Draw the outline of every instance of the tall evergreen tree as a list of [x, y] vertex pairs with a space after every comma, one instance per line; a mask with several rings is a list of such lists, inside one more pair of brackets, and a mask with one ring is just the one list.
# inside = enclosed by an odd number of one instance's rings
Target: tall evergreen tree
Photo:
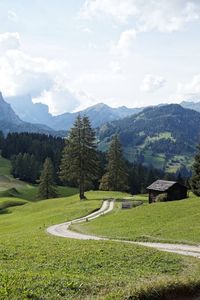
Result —
[[103, 177], [102, 177], [100, 185], [100, 189], [104, 190], [125, 191], [128, 189], [128, 176], [123, 157], [122, 152], [121, 145], [119, 139], [117, 135], [115, 135], [112, 140], [109, 150], [108, 155], [108, 162], [107, 171]]
[[65, 183], [69, 181], [76, 181], [79, 186], [79, 191], [80, 199], [84, 199], [85, 197], [84, 193], [87, 186], [89, 184], [97, 177], [98, 169], [98, 157], [96, 149], [96, 142], [95, 133], [90, 124], [89, 120], [87, 116], [82, 117], [79, 115], [76, 120], [73, 127], [70, 131], [68, 138], [66, 141], [66, 145], [64, 149], [61, 161], [60, 170], [60, 179]]
[[52, 162], [50, 158], [46, 158], [45, 163], [44, 161], [43, 167], [40, 178], [40, 182], [39, 187], [38, 196], [40, 199], [44, 199], [55, 198], [58, 196], [56, 187], [54, 181], [54, 170]]
[[195, 195], [200, 196], [200, 144], [198, 147], [198, 151], [195, 157], [195, 160], [193, 166], [193, 172], [191, 180], [191, 186], [192, 190]]

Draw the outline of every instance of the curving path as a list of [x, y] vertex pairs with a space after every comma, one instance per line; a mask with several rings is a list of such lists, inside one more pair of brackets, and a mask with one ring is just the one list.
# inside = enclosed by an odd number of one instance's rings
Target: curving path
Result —
[[89, 221], [108, 213], [112, 211], [114, 207], [114, 199], [109, 199], [111, 200], [106, 200], [104, 201], [102, 206], [99, 210], [84, 217], [60, 224], [51, 226], [52, 227], [47, 228], [47, 232], [53, 235], [59, 236], [61, 237], [78, 239], [85, 240], [91, 240], [89, 239], [96, 240], [108, 240], [107, 238], [103, 238], [95, 236], [83, 234], [76, 232], [70, 230], [69, 228], [71, 224], [86, 222], [87, 219]]
[[153, 243], [149, 242], [138, 242], [121, 240], [117, 240], [90, 235], [88, 235], [76, 232], [69, 229], [70, 225], [77, 223], [80, 223], [92, 220], [113, 211], [115, 199], [109, 199], [104, 201], [102, 206], [99, 210], [84, 217], [60, 224], [54, 225], [47, 228], [47, 232], [53, 235], [61, 237], [77, 239], [86, 240], [107, 240], [132, 244], [135, 244], [148, 247], [155, 248], [159, 250], [164, 251], [176, 253], [184, 255], [189, 256], [200, 258], [200, 246], [195, 246], [180, 244]]

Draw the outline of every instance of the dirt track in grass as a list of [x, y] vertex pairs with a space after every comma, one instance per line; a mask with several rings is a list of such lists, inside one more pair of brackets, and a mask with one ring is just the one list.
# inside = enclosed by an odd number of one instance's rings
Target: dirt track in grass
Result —
[[182, 244], [155, 243], [147, 242], [139, 242], [120, 240], [115, 240], [107, 238], [99, 237], [100, 236], [90, 235], [84, 234], [70, 230], [70, 225], [83, 222], [90, 221], [101, 216], [111, 212], [113, 210], [115, 199], [104, 200], [102, 207], [99, 210], [84, 217], [67, 222], [60, 224], [54, 225], [46, 229], [49, 234], [61, 237], [68, 238], [83, 240], [107, 240], [124, 243], [135, 244], [147, 247], [155, 248], [162, 251], [177, 253], [178, 254], [200, 258], [200, 246], [194, 246]]

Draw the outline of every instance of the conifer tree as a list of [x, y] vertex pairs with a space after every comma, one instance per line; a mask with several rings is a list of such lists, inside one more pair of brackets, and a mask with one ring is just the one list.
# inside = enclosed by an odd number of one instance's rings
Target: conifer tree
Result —
[[84, 192], [88, 184], [89, 184], [96, 178], [98, 171], [98, 158], [96, 148], [96, 142], [95, 133], [90, 124], [89, 118], [85, 116], [81, 118], [80, 114], [75, 121], [74, 125], [71, 129], [68, 137], [66, 141], [66, 145], [64, 149], [61, 161], [60, 170], [60, 178], [63, 183], [70, 181], [75, 181], [79, 186], [79, 194], [81, 200], [85, 198]]
[[105, 190], [122, 191], [126, 191], [128, 188], [128, 175], [126, 169], [125, 164], [122, 153], [121, 145], [119, 139], [117, 135], [115, 135], [112, 140], [108, 153], [108, 161], [107, 170], [106, 174], [102, 177], [100, 185], [100, 189]]
[[193, 172], [191, 180], [191, 186], [192, 190], [195, 195], [200, 196], [200, 144], [198, 147], [198, 151], [195, 157], [195, 160], [193, 166]]
[[44, 161], [43, 167], [40, 178], [40, 182], [39, 186], [38, 197], [40, 199], [44, 199], [55, 198], [58, 196], [56, 187], [54, 181], [54, 168], [52, 162], [50, 158], [46, 158], [45, 163]]

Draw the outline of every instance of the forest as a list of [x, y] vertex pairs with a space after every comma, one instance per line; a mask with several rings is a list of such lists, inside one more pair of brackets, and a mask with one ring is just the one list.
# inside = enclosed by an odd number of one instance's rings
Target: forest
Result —
[[[38, 183], [41, 174], [42, 168], [46, 158], [50, 158], [52, 162], [54, 170], [54, 175], [55, 183], [61, 185], [63, 184], [75, 187], [79, 184], [72, 179], [67, 180], [63, 183], [60, 179], [59, 174], [62, 155], [66, 144], [65, 139], [49, 135], [32, 133], [9, 133], [6, 137], [0, 132], [0, 145], [2, 158], [3, 157], [10, 160], [12, 165], [12, 175], [16, 178], [33, 184]], [[146, 187], [155, 180], [159, 178], [164, 178], [165, 174], [161, 171], [150, 167], [145, 167], [141, 164], [131, 163], [124, 159], [123, 158], [127, 174], [127, 186], [126, 190], [134, 194], [144, 192]], [[106, 173], [108, 161], [108, 154], [97, 150], [98, 170], [97, 174], [87, 186], [86, 188], [98, 190], [102, 176]]]

